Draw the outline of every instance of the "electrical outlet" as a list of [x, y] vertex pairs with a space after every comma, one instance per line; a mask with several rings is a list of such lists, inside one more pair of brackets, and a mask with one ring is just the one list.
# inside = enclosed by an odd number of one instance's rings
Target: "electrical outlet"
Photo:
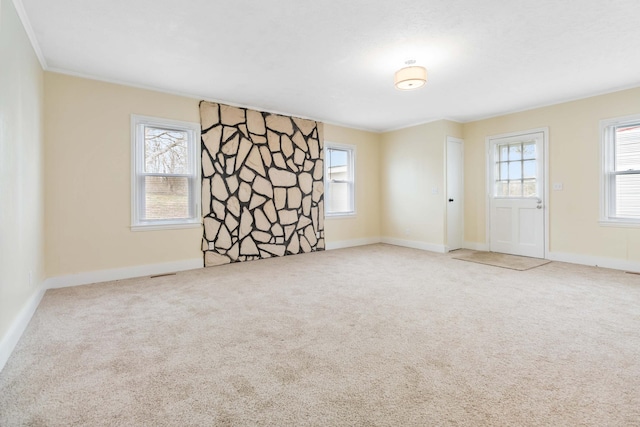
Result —
[[553, 183], [553, 190], [556, 191], [562, 191], [563, 189], [563, 183], [561, 182], [555, 182], [557, 183]]

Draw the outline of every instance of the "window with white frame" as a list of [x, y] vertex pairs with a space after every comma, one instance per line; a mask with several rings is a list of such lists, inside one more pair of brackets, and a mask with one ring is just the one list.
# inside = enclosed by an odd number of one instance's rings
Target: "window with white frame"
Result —
[[133, 115], [131, 119], [132, 133], [132, 230], [190, 227], [200, 224], [199, 157], [200, 124]]
[[606, 223], [631, 224], [640, 225], [640, 115], [601, 121], [602, 167], [602, 179], [601, 222]]
[[325, 216], [351, 215], [355, 215], [355, 146], [325, 142]]
[[496, 144], [494, 157], [495, 161], [495, 170], [494, 174], [495, 178], [495, 197], [516, 198], [525, 198], [538, 196], [539, 192], [537, 175], [538, 163], [538, 156], [535, 140], [526, 140], [513, 143]]

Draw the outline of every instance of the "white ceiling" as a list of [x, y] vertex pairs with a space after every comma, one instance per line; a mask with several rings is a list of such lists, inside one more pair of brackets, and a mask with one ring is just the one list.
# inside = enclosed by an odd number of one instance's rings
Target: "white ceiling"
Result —
[[[296, 0], [21, 0], [47, 69], [149, 88], [376, 131], [390, 130], [444, 118], [463, 122], [640, 85], [640, 0], [318, 0], [314, 1]], [[393, 74], [410, 58], [428, 69], [429, 79], [426, 86], [414, 92], [401, 92], [393, 88]]]

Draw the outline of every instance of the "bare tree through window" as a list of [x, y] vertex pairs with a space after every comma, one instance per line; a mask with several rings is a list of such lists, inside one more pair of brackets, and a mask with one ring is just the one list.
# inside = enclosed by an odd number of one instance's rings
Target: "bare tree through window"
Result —
[[132, 135], [132, 218], [132, 229], [139, 230], [197, 226], [201, 224], [199, 205], [200, 198], [199, 183], [199, 159], [200, 125], [196, 123], [144, 116], [131, 115]]
[[187, 164], [188, 148], [187, 135], [185, 131], [170, 130], [151, 127], [145, 127], [145, 171], [149, 173], [176, 174], [182, 174], [187, 173]]
[[145, 176], [145, 219], [154, 219], [185, 218], [189, 217], [189, 197], [188, 178], [184, 175], [190, 172], [188, 168], [188, 135], [185, 131], [165, 129], [147, 126], [145, 130], [144, 152], [145, 172], [150, 175]]

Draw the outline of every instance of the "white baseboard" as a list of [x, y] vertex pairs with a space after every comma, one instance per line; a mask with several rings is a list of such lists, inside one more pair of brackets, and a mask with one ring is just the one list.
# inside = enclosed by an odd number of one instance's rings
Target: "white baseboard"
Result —
[[627, 260], [594, 256], [557, 252], [549, 252], [547, 255], [547, 259], [554, 261], [564, 262], [591, 266], [595, 266], [633, 272], [640, 272], [640, 262], [631, 261]]
[[56, 277], [46, 279], [40, 287], [29, 300], [14, 320], [5, 336], [0, 340], [0, 371], [2, 370], [36, 310], [47, 289], [61, 288], [137, 277], [203, 268], [203, 258], [193, 259], [166, 263], [145, 265], [114, 269], [95, 271]]
[[[5, 336], [0, 341], [0, 371], [2, 370], [29, 323], [47, 289], [67, 287], [116, 280], [202, 268], [204, 261], [200, 258], [188, 260], [88, 272], [46, 279], [42, 285], [37, 289], [14, 320]], [[558, 252], [548, 252], [548, 260], [608, 268], [634, 272], [640, 272], [640, 262], [618, 259], [584, 255]], [[334, 242], [327, 242], [327, 250], [379, 243], [383, 243], [441, 253], [445, 253], [447, 246], [387, 237], [346, 240]], [[474, 242], [464, 242], [464, 248], [478, 250], [488, 250], [488, 245]]]
[[472, 250], [481, 251], [489, 251], [489, 245], [485, 243], [475, 242], [471, 242], [465, 241], [463, 244], [463, 248]]
[[42, 284], [34, 293], [13, 321], [4, 337], [0, 341], [0, 370], [1, 372], [29, 323], [45, 293], [46, 289]]
[[50, 278], [45, 281], [45, 288], [50, 289], [68, 287], [117, 280], [181, 271], [194, 269], [203, 268], [203, 258], [192, 259], [165, 263], [142, 265], [122, 268], [85, 272], [76, 274], [54, 277]]
[[351, 247], [380, 243], [382, 238], [378, 237], [374, 237], [372, 238], [366, 238], [346, 240], [336, 241], [333, 242], [329, 241], [326, 242], [326, 249], [329, 250], [339, 249]]
[[381, 242], [383, 243], [417, 249], [434, 252], [441, 253], [446, 253], [447, 247], [443, 245], [434, 244], [418, 241], [400, 239], [388, 237], [382, 237]]
[[[640, 262], [637, 262], [621, 259], [594, 256], [559, 252], [548, 252], [546, 258], [547, 260], [562, 262], [591, 266], [595, 266], [633, 272], [640, 272]], [[471, 242], [464, 241], [464, 248], [467, 249], [482, 251], [489, 251], [489, 245], [485, 243]]]

